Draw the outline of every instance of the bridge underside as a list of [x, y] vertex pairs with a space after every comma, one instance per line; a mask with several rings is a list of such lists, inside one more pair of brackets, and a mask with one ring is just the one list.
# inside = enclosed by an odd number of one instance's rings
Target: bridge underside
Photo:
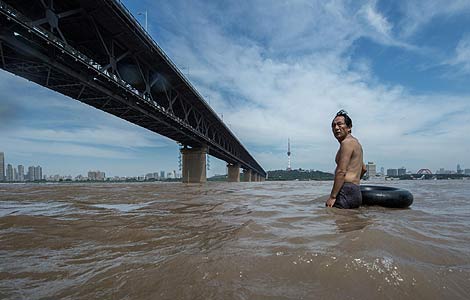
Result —
[[125, 8], [119, 2], [111, 0], [72, 0], [56, 1], [14, 0], [6, 1], [0, 0], [0, 67], [12, 73], [28, 79], [34, 82], [174, 140], [183, 145], [192, 148], [207, 148], [207, 153], [229, 163], [254, 172], [265, 178], [265, 172], [170, 60]]

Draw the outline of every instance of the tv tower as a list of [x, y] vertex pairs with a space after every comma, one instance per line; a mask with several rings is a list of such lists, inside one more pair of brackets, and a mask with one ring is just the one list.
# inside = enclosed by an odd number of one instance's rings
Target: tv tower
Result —
[[290, 155], [291, 157], [290, 144], [290, 140], [288, 137], [288, 149], [287, 153], [288, 159], [287, 171], [290, 171], [291, 169], [291, 159]]

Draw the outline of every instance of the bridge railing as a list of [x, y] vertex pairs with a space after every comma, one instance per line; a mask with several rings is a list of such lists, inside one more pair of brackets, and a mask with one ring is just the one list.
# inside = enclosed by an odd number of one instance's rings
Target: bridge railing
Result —
[[148, 32], [134, 16], [124, 4], [121, 0], [110, 0], [121, 8], [137, 27], [140, 28], [140, 33], [145, 35], [146, 38], [151, 42], [154, 47], [156, 47], [161, 55], [184, 82], [205, 106], [213, 115], [224, 127], [227, 132], [231, 134], [233, 138], [237, 141], [244, 150], [248, 153], [247, 149], [243, 145], [240, 140], [236, 137], [207, 102], [192, 84], [169, 57]]

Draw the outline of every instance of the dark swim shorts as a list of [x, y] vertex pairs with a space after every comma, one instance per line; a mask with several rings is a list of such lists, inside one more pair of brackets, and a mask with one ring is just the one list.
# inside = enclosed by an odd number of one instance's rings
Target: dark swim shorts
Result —
[[362, 196], [360, 186], [349, 182], [345, 182], [342, 187], [338, 194], [335, 202], [334, 207], [339, 208], [345, 209], [358, 208], [362, 203]]

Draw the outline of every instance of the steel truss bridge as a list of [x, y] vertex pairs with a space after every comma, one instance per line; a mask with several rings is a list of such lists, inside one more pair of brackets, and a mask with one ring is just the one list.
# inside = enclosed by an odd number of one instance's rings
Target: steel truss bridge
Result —
[[131, 14], [118, 0], [0, 0], [0, 67], [7, 71], [37, 83], [43, 86], [155, 132], [192, 148], [207, 147], [210, 155], [265, 177], [266, 173], [241, 143], [227, 127], [196, 90]]

